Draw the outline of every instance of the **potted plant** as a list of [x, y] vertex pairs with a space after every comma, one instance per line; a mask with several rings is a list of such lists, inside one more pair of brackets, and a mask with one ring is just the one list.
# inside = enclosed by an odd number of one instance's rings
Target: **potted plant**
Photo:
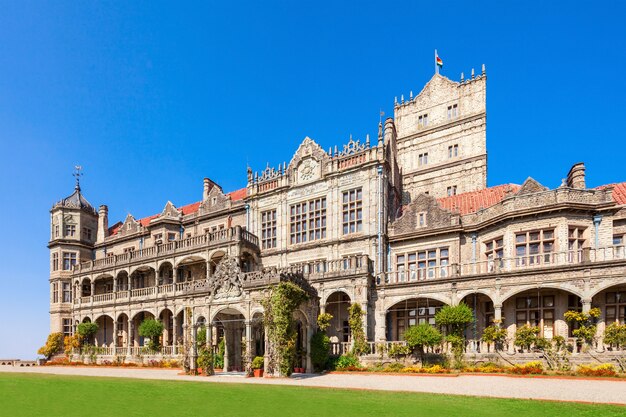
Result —
[[260, 356], [256, 356], [253, 360], [251, 366], [253, 370], [254, 377], [263, 377], [264, 367], [264, 358]]

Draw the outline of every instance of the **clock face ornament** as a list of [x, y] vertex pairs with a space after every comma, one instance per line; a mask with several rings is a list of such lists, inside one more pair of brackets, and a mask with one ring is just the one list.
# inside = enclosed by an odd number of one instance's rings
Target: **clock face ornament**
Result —
[[301, 181], [308, 181], [314, 179], [315, 173], [316, 167], [317, 169], [317, 165], [312, 159], [308, 159], [303, 161], [299, 169], [299, 176]]

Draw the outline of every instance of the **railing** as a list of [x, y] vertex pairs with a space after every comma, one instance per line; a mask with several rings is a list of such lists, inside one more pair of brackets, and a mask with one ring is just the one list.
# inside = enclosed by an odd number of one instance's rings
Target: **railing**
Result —
[[380, 286], [441, 279], [453, 277], [511, 272], [539, 268], [559, 267], [580, 264], [599, 262], [626, 260], [626, 246], [611, 246], [596, 249], [586, 248], [579, 250], [560, 252], [554, 252], [504, 258], [466, 263], [417, 268], [401, 271], [393, 271], [377, 277], [376, 284]]
[[144, 287], [146, 288], [133, 289], [130, 291], [130, 295], [132, 298], [137, 297], [145, 297], [153, 294], [156, 293], [156, 287]]
[[241, 226], [236, 226], [229, 228], [206, 233], [206, 234], [174, 241], [117, 255], [111, 255], [104, 258], [80, 263], [74, 266], [74, 272], [86, 272], [98, 269], [127, 264], [136, 260], [146, 260], [152, 258], [173, 254], [177, 252], [206, 247], [218, 243], [234, 241], [241, 241], [252, 245], [258, 248], [258, 237], [248, 231], [244, 230]]
[[92, 297], [94, 303], [95, 302], [102, 302], [109, 301], [113, 300], [114, 296], [114, 294], [112, 291], [111, 293], [99, 294]]

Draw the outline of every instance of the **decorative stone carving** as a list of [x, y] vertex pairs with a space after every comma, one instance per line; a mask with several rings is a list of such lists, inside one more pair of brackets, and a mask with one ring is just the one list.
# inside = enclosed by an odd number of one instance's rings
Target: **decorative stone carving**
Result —
[[307, 158], [301, 162], [301, 163], [298, 167], [298, 174], [299, 180], [303, 182], [307, 182], [315, 179], [319, 177], [318, 166], [319, 168], [318, 162], [311, 158]]
[[209, 278], [208, 283], [208, 287], [211, 292], [213, 297], [217, 299], [222, 298], [228, 298], [239, 297], [242, 292], [242, 280], [244, 275], [241, 271], [236, 259], [229, 256], [225, 256], [216, 267], [216, 270], [212, 277]]

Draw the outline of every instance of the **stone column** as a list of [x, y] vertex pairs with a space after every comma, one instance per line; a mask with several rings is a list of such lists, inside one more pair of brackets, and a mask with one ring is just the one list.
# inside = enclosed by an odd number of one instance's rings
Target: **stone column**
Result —
[[251, 366], [252, 360], [252, 322], [248, 320], [245, 323], [245, 328], [246, 348], [245, 371], [247, 375], [252, 375], [252, 370]]
[[582, 299], [582, 312], [584, 313], [588, 313], [591, 309], [591, 299]]
[[311, 325], [309, 325], [308, 327], [307, 325], [306, 342], [307, 340], [306, 349], [307, 353], [306, 354], [306, 367], [305, 371], [308, 373], [312, 373], [313, 371], [313, 367], [311, 357], [311, 342], [315, 331], [315, 327]]
[[502, 326], [502, 305], [494, 305], [494, 320], [497, 326], [500, 327]]
[[190, 367], [192, 374], [197, 374], [197, 364], [198, 352], [196, 340], [197, 336], [197, 330], [198, 326], [194, 323], [192, 326], [192, 335], [191, 333], [192, 340], [191, 347], [192, 345], [192, 350]]
[[[92, 280], [91, 283], [91, 296], [92, 298], [95, 294], [95, 281]], [[92, 300], [93, 302], [93, 297]]]
[[134, 343], [134, 326], [133, 322], [131, 318], [129, 318], [128, 321], [128, 325], [127, 346], [127, 356], [132, 356], [132, 347]]
[[231, 351], [230, 345], [232, 342], [232, 332], [230, 328], [230, 324], [224, 324], [224, 344], [225, 348], [224, 355], [224, 369], [223, 367], [224, 372], [228, 372], [230, 364], [229, 356]]
[[173, 345], [172, 350], [172, 354], [175, 355], [178, 353], [177, 350], [177, 337], [178, 339], [177, 328], [178, 324], [177, 321], [177, 317], [174, 313], [173, 317], [172, 340], [173, 340], [172, 345]]
[[118, 334], [120, 325], [119, 321], [115, 320], [114, 322], [113, 335], [113, 344], [114, 348], [117, 348], [118, 346]]

